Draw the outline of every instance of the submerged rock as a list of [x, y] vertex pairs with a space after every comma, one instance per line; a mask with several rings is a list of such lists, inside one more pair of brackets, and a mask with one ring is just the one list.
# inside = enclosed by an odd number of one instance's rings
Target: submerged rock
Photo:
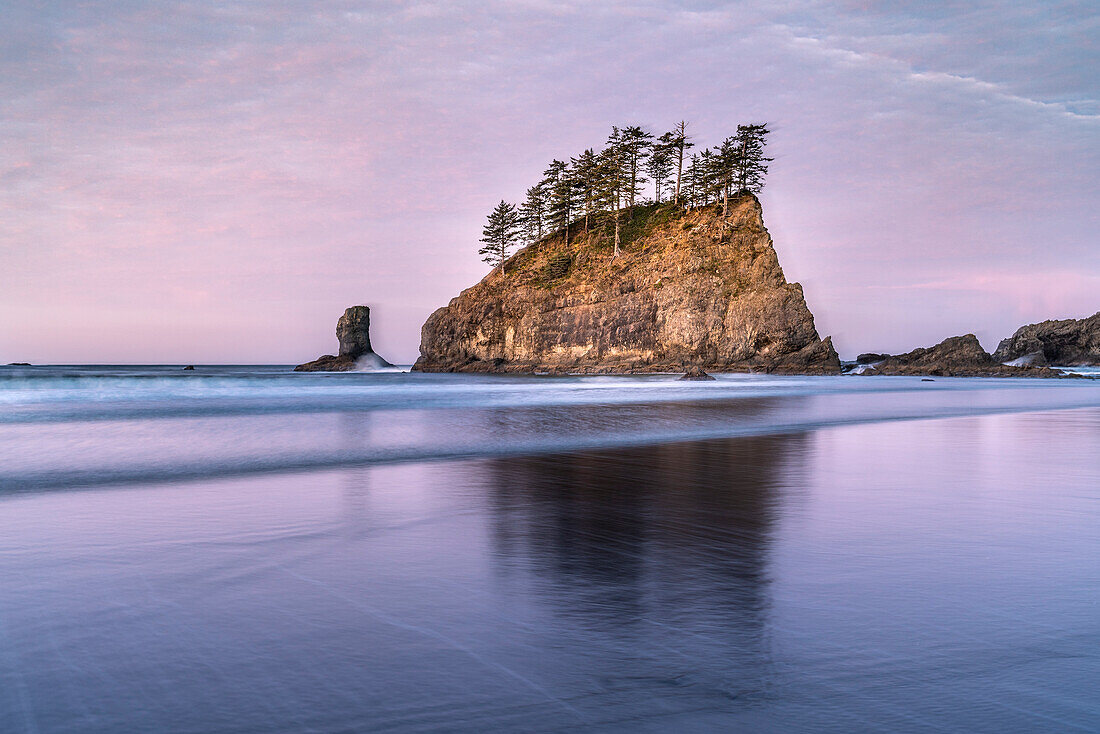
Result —
[[669, 372], [687, 363], [714, 371], [759, 371], [793, 373], [840, 373], [840, 363], [830, 339], [820, 339], [800, 286], [785, 279], [755, 196], [745, 195], [731, 202], [728, 218], [714, 205], [683, 211], [670, 204], [643, 206], [622, 213], [622, 252], [614, 258], [610, 230], [593, 222], [587, 234], [579, 222], [570, 227], [568, 244], [562, 230], [520, 251], [506, 262], [506, 274], [497, 269], [430, 316], [422, 328], [421, 355], [413, 369], [424, 371], [594, 373]]
[[706, 373], [702, 368], [695, 366], [688, 368], [685, 373], [678, 379], [682, 381], [712, 381], [717, 379]]
[[370, 312], [369, 307], [361, 305], [348, 308], [338, 320], [336, 330], [339, 346], [339, 355], [324, 355], [311, 362], [296, 366], [293, 371], [350, 371], [358, 368], [361, 363], [370, 368], [393, 366], [389, 362], [383, 359], [372, 350], [369, 334], [370, 322]]
[[185, 371], [192, 371], [196, 368], [192, 365], [188, 365], [182, 368]]
[[1082, 319], [1050, 320], [1021, 327], [1010, 337], [1002, 340], [992, 356], [997, 362], [1017, 364], [1021, 360], [1028, 360], [1028, 364], [1047, 364], [1071, 366], [1100, 366], [1100, 312]]

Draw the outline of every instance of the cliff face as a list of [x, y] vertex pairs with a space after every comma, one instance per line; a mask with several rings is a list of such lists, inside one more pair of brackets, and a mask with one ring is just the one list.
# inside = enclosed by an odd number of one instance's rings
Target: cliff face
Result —
[[587, 235], [581, 222], [571, 226], [569, 247], [561, 232], [515, 254], [505, 265], [505, 275], [496, 270], [431, 315], [422, 328], [421, 355], [414, 368], [422, 371], [559, 372], [609, 373], [639, 371], [678, 371], [689, 365], [717, 371], [757, 370], [798, 373], [839, 373], [839, 359], [829, 339], [820, 340], [800, 286], [785, 279], [755, 196], [745, 196], [731, 203], [728, 218], [715, 206], [680, 212], [670, 205], [636, 207], [631, 218], [623, 211], [622, 253], [614, 259], [609, 231], [593, 224]]
[[1100, 311], [1092, 316], [1084, 319], [1050, 320], [1021, 327], [1010, 337], [1001, 342], [992, 357], [999, 362], [1019, 361], [1038, 365], [1045, 364], [1072, 366], [1077, 365], [1100, 365]]

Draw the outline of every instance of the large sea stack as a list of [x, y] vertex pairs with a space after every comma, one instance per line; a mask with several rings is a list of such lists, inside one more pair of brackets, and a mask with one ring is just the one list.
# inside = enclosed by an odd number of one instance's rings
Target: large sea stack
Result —
[[324, 355], [311, 362], [295, 366], [294, 371], [351, 371], [361, 365], [376, 367], [392, 365], [375, 353], [372, 348], [369, 335], [370, 321], [370, 310], [368, 306], [360, 305], [348, 308], [338, 320], [336, 330], [339, 346], [339, 355]]
[[727, 217], [717, 205], [683, 210], [671, 204], [640, 206], [622, 212], [621, 254], [613, 258], [612, 228], [606, 224], [575, 222], [568, 232], [560, 231], [520, 251], [478, 283], [432, 314], [422, 328], [421, 355], [414, 368], [420, 371], [602, 373], [681, 371], [691, 366], [713, 371], [754, 371], [819, 374], [839, 373], [840, 363], [830, 339], [820, 339], [799, 283], [787, 283], [765, 226], [759, 201], [750, 194], [731, 201]]
[[1078, 366], [1100, 366], [1100, 311], [1090, 317], [1081, 319], [1050, 320], [1021, 327], [1013, 335], [1000, 343], [993, 356], [998, 362], [1011, 362], [1019, 364]]

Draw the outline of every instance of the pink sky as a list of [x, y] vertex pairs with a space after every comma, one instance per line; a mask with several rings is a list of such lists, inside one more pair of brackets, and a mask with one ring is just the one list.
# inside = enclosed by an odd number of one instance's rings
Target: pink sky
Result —
[[912, 12], [889, 3], [753, 2], [729, 4], [656, 2], [317, 3], [290, 0], [267, 6], [228, 2], [53, 4], [14, 0], [0, 15], [0, 362], [295, 363], [335, 349], [334, 322], [346, 305], [372, 305], [376, 349], [393, 362], [415, 359], [423, 318], [486, 273], [476, 253], [484, 215], [500, 198], [518, 200], [548, 162], [602, 143], [611, 124], [642, 124], [659, 133], [683, 117], [703, 145], [715, 144], [740, 122], [771, 121], [773, 170], [761, 200], [788, 279], [802, 282], [821, 335], [832, 334], [840, 353], [905, 350], [971, 331], [989, 348], [1025, 321], [1090, 315], [1100, 309], [1100, 75], [1100, 16], [1094, 3], [973, 3]]

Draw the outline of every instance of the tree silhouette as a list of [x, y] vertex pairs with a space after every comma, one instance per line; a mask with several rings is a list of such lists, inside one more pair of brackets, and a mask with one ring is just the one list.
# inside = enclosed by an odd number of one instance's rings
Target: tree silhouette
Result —
[[764, 156], [764, 150], [770, 131], [765, 123], [738, 125], [735, 140], [737, 148], [736, 173], [736, 181], [739, 191], [748, 191], [756, 195], [762, 190], [768, 170], [768, 163], [774, 159]]
[[584, 228], [586, 233], [588, 232], [590, 215], [595, 211], [600, 183], [600, 162], [593, 149], [589, 148], [576, 158], [571, 159], [573, 178], [579, 206], [584, 209]]
[[677, 170], [676, 185], [674, 197], [674, 203], [678, 205], [680, 200], [681, 182], [685, 152], [694, 145], [686, 132], [687, 122], [682, 120], [674, 126], [673, 130], [666, 134], [670, 137], [669, 144], [676, 157]]
[[613, 127], [605, 148], [599, 154], [600, 168], [598, 198], [605, 210], [610, 212], [614, 230], [614, 242], [613, 258], [620, 254], [621, 228], [621, 209], [626, 197], [626, 190], [630, 183], [630, 158], [623, 141], [622, 131], [617, 127]]
[[643, 164], [649, 155], [653, 135], [639, 126], [631, 126], [621, 129], [620, 143], [629, 172], [629, 181], [625, 192], [626, 206], [633, 207], [641, 186], [647, 180], [641, 174]]
[[505, 274], [505, 265], [510, 249], [515, 245], [517, 237], [521, 229], [521, 224], [519, 215], [514, 204], [508, 203], [502, 200], [488, 216], [486, 225], [483, 230], [483, 236], [480, 241], [485, 245], [477, 251], [483, 256], [483, 260], [494, 268], [500, 266], [502, 275]]
[[560, 228], [564, 229], [565, 245], [569, 247], [569, 229], [576, 199], [576, 184], [573, 174], [566, 162], [554, 159], [544, 172], [543, 182], [548, 193], [548, 220], [552, 229], [556, 230]]
[[543, 237], [543, 230], [547, 215], [547, 197], [545, 186], [541, 182], [527, 189], [525, 201], [520, 208], [519, 215], [525, 238], [528, 244], [540, 241]]
[[661, 195], [664, 184], [672, 172], [672, 162], [673, 150], [671, 146], [671, 133], [664, 133], [653, 146], [649, 159], [646, 165], [646, 171], [654, 182], [655, 202], [659, 204], [661, 200]]

